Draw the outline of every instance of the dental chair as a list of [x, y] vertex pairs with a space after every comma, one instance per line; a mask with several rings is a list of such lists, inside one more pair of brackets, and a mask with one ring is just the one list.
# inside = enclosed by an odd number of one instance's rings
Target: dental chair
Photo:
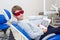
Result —
[[[32, 40], [31, 37], [28, 35], [28, 33], [23, 29], [16, 22], [11, 22], [11, 26], [15, 30], [25, 38], [25, 40]], [[55, 35], [55, 34], [49, 37], [46, 40], [56, 40], [56, 39], [59, 40], [60, 39], [60, 34]], [[11, 13], [7, 10], [9, 14]], [[6, 9], [5, 9], [6, 10]], [[11, 15], [10, 15], [11, 16]], [[10, 17], [11, 18], [11, 17]], [[1, 21], [0, 21], [1, 22]]]
[[[3, 38], [0, 40], [6, 40], [7, 39], [6, 36], [7, 38], [6, 32], [9, 27], [10, 27], [7, 23], [6, 25], [7, 21], [11, 18], [9, 11], [8, 11], [4, 9], [4, 13], [2, 14], [0, 14], [0, 32], [4, 32], [4, 35], [1, 35], [4, 37], [0, 37], [1, 38]], [[8, 19], [7, 20], [7, 18], [8, 18]]]
[[[23, 36], [26, 40], [31, 40], [31, 39], [27, 32], [26, 32], [19, 26], [17, 26], [19, 25], [14, 22], [12, 22], [10, 26], [8, 24], [7, 23], [11, 18], [11, 13], [6, 9], [5, 8], [3, 12], [5, 13], [1, 14], [0, 15], [0, 29], [2, 32], [2, 29], [5, 35], [7, 30], [11, 25], [11, 28], [12, 26], [14, 30], [15, 28], [16, 32], [17, 30], [19, 34]], [[5, 36], [4, 35], [4, 37], [5, 37]], [[5, 40], [5, 39], [4, 38], [4, 40]]]

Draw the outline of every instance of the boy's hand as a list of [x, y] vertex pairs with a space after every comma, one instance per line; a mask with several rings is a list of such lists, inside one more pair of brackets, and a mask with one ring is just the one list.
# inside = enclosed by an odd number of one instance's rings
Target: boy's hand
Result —
[[47, 31], [47, 27], [42, 26], [39, 24], [36, 26], [40, 27], [41, 26], [44, 33], [48, 32]]
[[43, 32], [46, 33], [47, 31], [47, 29], [43, 29]]

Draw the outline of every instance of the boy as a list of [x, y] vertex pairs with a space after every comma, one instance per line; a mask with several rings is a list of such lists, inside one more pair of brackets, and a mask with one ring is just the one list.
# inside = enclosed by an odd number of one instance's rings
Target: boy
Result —
[[16, 5], [12, 7], [12, 13], [14, 16], [18, 21], [19, 22], [17, 22], [20, 27], [21, 25], [21, 28], [25, 30], [29, 35], [32, 39], [34, 39], [41, 36], [43, 33], [47, 31], [47, 29], [43, 29], [43, 31], [41, 27], [37, 27], [40, 25], [36, 25], [32, 23], [27, 20], [23, 20], [24, 14], [24, 10], [22, 10], [22, 8], [20, 6]]

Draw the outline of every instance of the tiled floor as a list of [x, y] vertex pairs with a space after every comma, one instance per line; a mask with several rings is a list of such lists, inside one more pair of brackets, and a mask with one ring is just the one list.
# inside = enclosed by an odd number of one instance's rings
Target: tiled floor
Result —
[[15, 40], [11, 30], [9, 28], [6, 33], [5, 35], [3, 31], [0, 31], [0, 40]]
[[6, 34], [5, 35], [3, 31], [0, 31], [0, 40], [6, 40], [4, 39], [8, 40], [8, 36]]

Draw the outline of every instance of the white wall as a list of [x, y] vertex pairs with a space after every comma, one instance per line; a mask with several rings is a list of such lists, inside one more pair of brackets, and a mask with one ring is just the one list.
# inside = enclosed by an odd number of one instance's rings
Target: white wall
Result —
[[57, 5], [55, 6], [60, 8], [60, 0], [46, 0], [46, 10], [51, 10], [52, 4]]
[[[58, 10], [59, 7], [60, 9], [60, 0], [45, 0], [45, 9], [44, 13], [45, 11], [44, 15], [48, 15], [54, 13], [52, 14], [57, 13], [58, 13], [57, 9]], [[57, 11], [52, 11], [52, 10], [56, 10]], [[53, 5], [54, 5], [54, 6], [53, 7]]]
[[0, 0], [0, 10], [5, 8], [11, 11], [12, 6], [17, 5], [21, 6], [24, 10], [25, 12], [25, 16], [29, 15], [27, 16], [32, 15], [39, 15], [37, 14], [41, 11], [43, 11], [43, 0]]

